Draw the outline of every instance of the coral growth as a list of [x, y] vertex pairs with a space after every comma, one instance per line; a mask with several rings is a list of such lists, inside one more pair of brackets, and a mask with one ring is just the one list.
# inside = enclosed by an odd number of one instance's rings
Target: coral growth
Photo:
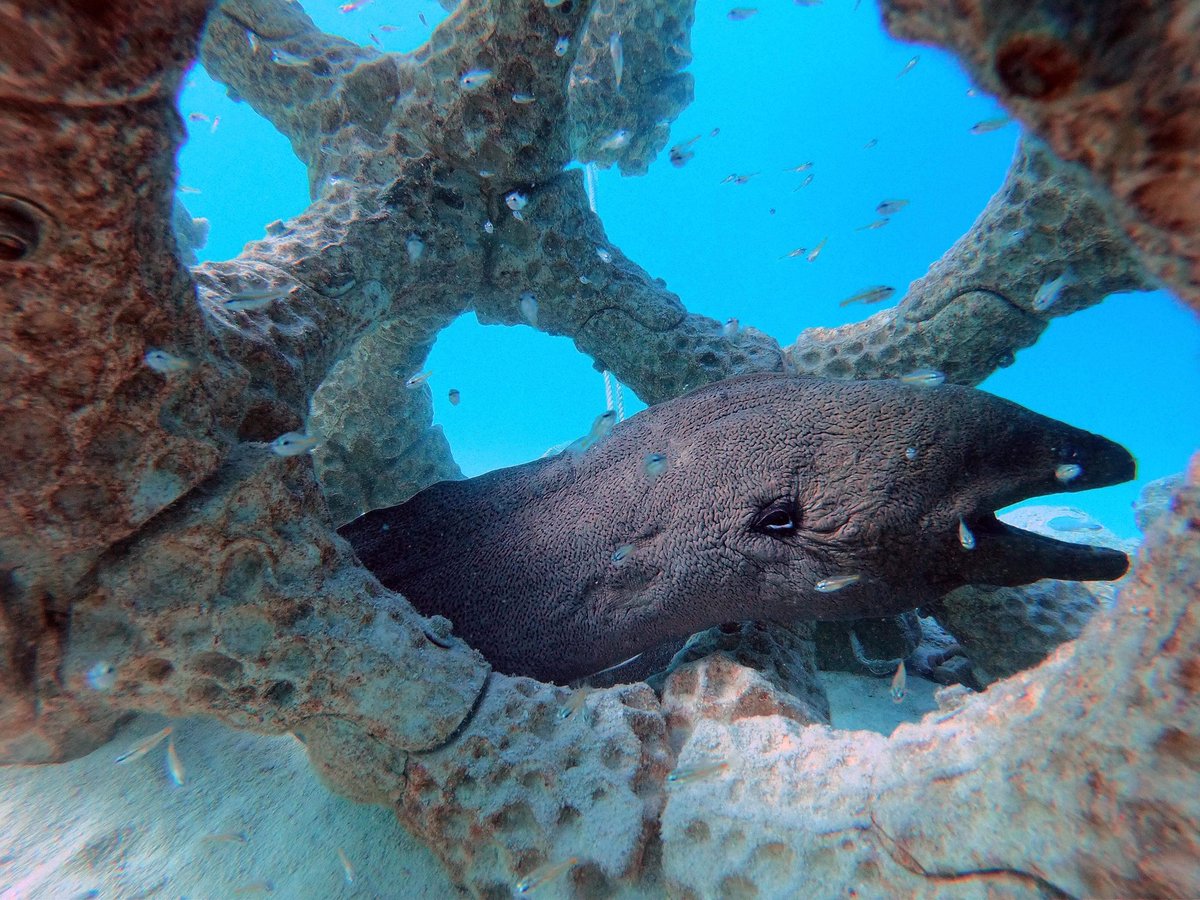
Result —
[[[1110, 215], [1148, 256], [1148, 267], [1196, 303], [1194, 124], [1184, 98], [1197, 34], [1181, 1], [1133, 18], [1109, 18], [1103, 3], [1067, 33], [1035, 4], [891, 2], [888, 17], [898, 32], [951, 43], [1058, 155], [1088, 168], [1101, 190], [1030, 143], [982, 219], [898, 308], [853, 326], [806, 333], [787, 351], [751, 327], [727, 337], [609, 244], [566, 161], [613, 126], [632, 132], [620, 165], [636, 172], [664, 142], [656, 121], [686, 104], [686, 6], [642, 0], [603, 12], [624, 35], [626, 57], [672, 81], [665, 100], [627, 71], [611, 122], [571, 77], [611, 80], [611, 62], [591, 38], [557, 56], [554, 36], [583, 36], [593, 4], [466, 0], [417, 54], [392, 56], [319, 33], [295, 4], [274, 1], [49, 3], [0, 6], [0, 430], [6, 452], [0, 487], [0, 760], [43, 763], [87, 753], [132, 709], [212, 715], [246, 729], [304, 734], [314, 767], [339, 790], [393, 807], [469, 891], [495, 895], [544, 862], [578, 856], [564, 883], [581, 894], [666, 883], [678, 894], [905, 894], [956, 891], [1106, 895], [1200, 894], [1194, 784], [1200, 761], [1200, 611], [1190, 600], [1200, 579], [1200, 464], [1193, 466], [1116, 603], [1043, 664], [887, 738], [800, 724], [772, 678], [700, 662], [693, 692], [678, 669], [666, 708], [646, 686], [607, 689], [562, 718], [564, 690], [495, 674], [439, 620], [425, 620], [358, 567], [332, 525], [457, 471], [418, 391], [391, 406], [377, 385], [384, 369], [420, 361], [440, 328], [470, 308], [486, 320], [518, 324], [517, 280], [542, 296], [539, 328], [567, 336], [651, 403], [736, 372], [794, 367], [833, 376], [886, 375], [921, 363], [973, 384], [1035, 339], [1047, 320], [1029, 302], [1047, 262], [1076, 264], [1082, 277], [1055, 315], [1148, 282]], [[172, 100], [198, 43], [207, 68], [287, 134], [310, 173], [314, 204], [227, 263], [183, 267], [172, 226], [173, 158], [183, 131]], [[742, 715], [688, 707], [718, 676], [765, 694]], [[305, 425], [310, 399], [327, 446], [316, 458], [271, 456], [266, 442]], [[262, 310], [227, 309], [229, 293], [264, 284], [293, 289]], [[465, 94], [456, 79], [479, 65], [495, 70], [494, 82]], [[691, 722], [677, 755], [669, 739], [669, 716]], [[993, 250], [1009, 238], [1004, 266], [1016, 276], [998, 285]], [[310, 60], [303, 66], [273, 65], [272, 47]], [[529, 197], [518, 221], [503, 201], [512, 190]], [[398, 443], [371, 437], [377, 419], [402, 433]], [[419, 266], [405, 250], [414, 233], [426, 247]], [[144, 364], [151, 350], [165, 351], [166, 372]], [[666, 781], [677, 764], [709, 774]], [[376, 494], [368, 472], [399, 486]], [[514, 91], [535, 93], [537, 104], [512, 104]]]

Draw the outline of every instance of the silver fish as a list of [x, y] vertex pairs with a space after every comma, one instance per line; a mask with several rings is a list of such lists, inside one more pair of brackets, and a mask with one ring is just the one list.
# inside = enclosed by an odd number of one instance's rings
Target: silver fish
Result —
[[193, 368], [193, 362], [160, 349], [151, 349], [144, 354], [143, 361], [148, 367], [161, 374], [172, 374]]
[[531, 326], [538, 327], [538, 303], [533, 293], [529, 292], [524, 292], [520, 298], [519, 307], [522, 315]]
[[1069, 265], [1058, 277], [1041, 285], [1036, 293], [1032, 303], [1033, 309], [1042, 312], [1046, 311], [1058, 301], [1064, 289], [1075, 283], [1076, 278]]
[[653, 483], [667, 468], [667, 458], [663, 453], [653, 452], [646, 455], [643, 464], [643, 471], [648, 482]]
[[958, 535], [961, 546], [966, 550], [970, 551], [974, 549], [976, 545], [976, 541], [975, 537], [967, 525], [964, 519], [960, 518], [958, 526]]
[[610, 35], [609, 46], [615, 79], [615, 88], [619, 92], [621, 88], [624, 61], [623, 52], [623, 46], [619, 32]]
[[882, 301], [891, 297], [895, 292], [895, 287], [879, 285], [867, 288], [843, 300], [839, 303], [839, 307], [844, 307], [859, 302], [866, 304], [870, 304]]
[[1063, 484], [1067, 484], [1074, 480], [1082, 474], [1083, 470], [1080, 465], [1072, 463], [1065, 463], [1057, 466], [1055, 470], [1055, 479]]
[[909, 201], [905, 199], [892, 199], [881, 201], [876, 208], [876, 212], [882, 216], [889, 216], [893, 215], [908, 205]]
[[109, 689], [116, 683], [117, 675], [117, 668], [110, 663], [103, 661], [97, 663], [88, 670], [86, 677], [88, 683], [91, 688], [98, 691], [104, 691]]
[[977, 123], [970, 128], [970, 133], [974, 135], [979, 135], [1000, 129], [1012, 122], [1012, 118], [1008, 115], [983, 120]]
[[568, 36], [560, 36], [556, 42], [554, 49], [555, 56], [562, 57], [566, 54], [570, 42]]
[[898, 78], [906, 74], [916, 66], [919, 60], [919, 55], [916, 55], [908, 61], [897, 75]]
[[905, 664], [902, 659], [893, 677], [890, 690], [890, 694], [894, 703], [899, 703], [903, 701], [907, 692], [906, 684], [907, 680]]
[[406, 248], [408, 259], [410, 264], [415, 264], [422, 256], [425, 248], [425, 244], [417, 234], [411, 233], [406, 240]]
[[943, 384], [946, 378], [945, 374], [936, 369], [928, 368], [920, 368], [902, 375], [899, 380], [904, 383], [921, 386], [935, 386]]
[[289, 432], [278, 437], [268, 445], [269, 450], [276, 455], [283, 457], [298, 456], [311, 452], [320, 444], [320, 438], [299, 432]]
[[465, 73], [460, 77], [459, 82], [462, 88], [467, 91], [478, 89], [488, 82], [493, 78], [492, 70], [479, 68], [471, 70]]
[[818, 592], [827, 593], [832, 593], [841, 590], [854, 584], [861, 580], [861, 575], [857, 574], [846, 574], [848, 575], [833, 576], [821, 580], [816, 583], [814, 587]]

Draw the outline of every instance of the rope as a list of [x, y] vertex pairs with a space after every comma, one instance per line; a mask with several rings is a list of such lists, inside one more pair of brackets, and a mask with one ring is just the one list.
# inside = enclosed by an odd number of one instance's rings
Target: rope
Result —
[[[623, 396], [623, 391], [621, 385], [607, 369], [603, 374], [605, 389], [606, 410], [614, 409], [614, 397], [617, 416], [617, 421], [624, 421], [625, 415]], [[596, 213], [596, 197], [597, 175], [594, 163], [587, 163], [584, 168], [585, 187], [591, 212]]]

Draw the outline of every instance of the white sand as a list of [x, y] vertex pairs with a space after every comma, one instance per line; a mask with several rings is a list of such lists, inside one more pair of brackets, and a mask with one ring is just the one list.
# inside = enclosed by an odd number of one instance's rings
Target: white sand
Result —
[[[293, 737], [268, 737], [236, 732], [206, 718], [175, 721], [174, 739], [187, 776], [183, 787], [175, 785], [166, 771], [166, 741], [136, 762], [115, 766], [114, 757], [168, 723], [159, 716], [140, 716], [119, 733], [115, 740], [84, 758], [63, 765], [0, 768], [0, 898], [135, 898], [139, 897], [220, 898], [257, 895], [296, 898], [398, 897], [447, 898], [459, 895], [433, 856], [405, 832], [390, 811], [341, 799], [322, 786], [310, 768], [303, 747]], [[243, 831], [247, 843], [204, 842], [205, 834]], [[357, 877], [348, 885], [336, 851], [339, 845], [351, 861]], [[235, 893], [257, 882], [269, 882], [272, 889]]]
[[[175, 785], [166, 770], [166, 741], [134, 763], [114, 765], [115, 757], [168, 722], [159, 716], [138, 716], [112, 742], [80, 760], [57, 766], [0, 768], [0, 898], [121, 898], [156, 897], [217, 898], [260, 895], [293, 898], [451, 898], [459, 895], [432, 854], [411, 838], [388, 810], [344, 800], [323, 788], [309, 767], [303, 747], [292, 737], [268, 737], [236, 732], [206, 718], [175, 721], [174, 739], [187, 776], [183, 787]], [[889, 680], [826, 671], [821, 674], [832, 705], [835, 727], [889, 733], [902, 721], [916, 719], [933, 708], [933, 683], [910, 677], [908, 695], [902, 705], [891, 702]], [[347, 885], [336, 848], [342, 847], [355, 868], [355, 883]], [[244, 832], [246, 843], [204, 841], [204, 835]]]

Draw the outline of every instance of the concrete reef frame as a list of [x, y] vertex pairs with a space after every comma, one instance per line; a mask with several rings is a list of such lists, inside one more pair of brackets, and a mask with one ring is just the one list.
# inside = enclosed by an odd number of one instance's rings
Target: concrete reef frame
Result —
[[[564, 336], [652, 403], [736, 372], [786, 368], [838, 377], [886, 377], [926, 364], [973, 384], [1036, 340], [1048, 319], [1164, 279], [1196, 309], [1197, 128], [1192, 73], [1200, 34], [1192, 4], [1168, 1], [1123, 30], [1107, 28], [1137, 4], [986, 3], [886, 2], [885, 18], [898, 33], [949, 44], [1038, 137], [1022, 145], [1006, 183], [970, 230], [896, 307], [849, 327], [806, 331], [788, 348], [750, 327], [726, 337], [610, 244], [567, 163], [622, 127], [631, 139], [607, 161], [637, 173], [667, 144], [662, 125], [690, 100], [689, 2], [464, 2], [413, 55], [383, 54], [319, 32], [296, 4], [53, 0], [33, 7], [0, 6], [0, 193], [0, 428], [9, 461], [0, 474], [0, 761], [32, 764], [69, 759], [100, 746], [130, 711], [213, 715], [239, 728], [303, 734], [315, 769], [349, 797], [390, 805], [471, 893], [497, 897], [540, 864], [578, 856], [562, 888], [577, 893], [669, 891], [678, 896], [761, 891], [976, 895], [1199, 894], [1200, 606], [1200, 464], [1196, 462], [1147, 542], [1119, 602], [1044, 664], [884, 738], [808, 724], [781, 682], [723, 665], [674, 673], [660, 697], [643, 684], [598, 691], [564, 718], [565, 689], [496, 674], [439, 619], [425, 620], [361, 569], [332, 528], [367, 507], [392, 503], [457, 470], [423, 393], [398, 390], [393, 370], [416, 370], [440, 329], [468, 309], [488, 321], [521, 324], [516, 284], [540, 297], [539, 328]], [[210, 71], [286, 133], [309, 170], [314, 203], [227, 262], [184, 268], [171, 230], [179, 79], [198, 51]], [[306, 424], [328, 440], [314, 457], [274, 458], [264, 443]], [[1078, 281], [1050, 311], [1031, 305], [1047, 266], [1072, 264]], [[296, 284], [290, 295], [258, 311], [229, 311], [222, 300], [238, 288]], [[627, 65], [620, 104], [605, 104], [606, 39], [621, 30]], [[698, 683], [710, 696], [751, 689], [767, 699], [710, 717], [688, 700]], [[722, 777], [668, 784], [674, 766], [727, 761]], [[187, 367], [162, 375], [142, 362], [148, 349], [165, 349]], [[475, 67], [496, 73], [480, 90], [462, 92], [457, 77]], [[116, 667], [115, 685], [98, 691], [89, 675], [98, 663]], [[518, 221], [503, 202], [514, 189], [529, 197]], [[273, 47], [311, 61], [299, 66], [272, 63]], [[414, 263], [405, 248], [414, 233], [426, 248]], [[1085, 141], [1102, 118], [1111, 142]]]

